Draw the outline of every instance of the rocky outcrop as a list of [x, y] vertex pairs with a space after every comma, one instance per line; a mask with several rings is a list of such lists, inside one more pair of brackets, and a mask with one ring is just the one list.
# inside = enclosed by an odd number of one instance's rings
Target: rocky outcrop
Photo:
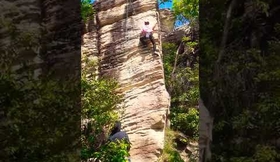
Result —
[[172, 32], [174, 30], [175, 16], [174, 16], [172, 11], [168, 9], [160, 9], [159, 11], [160, 15], [161, 29], [161, 35], [163, 36], [167, 34]]
[[211, 158], [211, 154], [210, 145], [212, 140], [212, 136], [213, 122], [214, 119], [210, 114], [208, 110], [205, 106], [202, 100], [200, 98], [199, 103], [199, 162], [205, 162]]
[[98, 63], [98, 31], [97, 27], [96, 18], [95, 17], [91, 17], [87, 22], [84, 22], [84, 28], [82, 38], [81, 56], [82, 58], [82, 67], [83, 71], [87, 66], [87, 74], [88, 72], [87, 77], [92, 79], [93, 75], [98, 75], [98, 66], [92, 66], [92, 64], [95, 65], [99, 64]]
[[167, 42], [171, 43], [180, 44], [180, 41], [181, 43], [183, 37], [186, 36], [187, 36], [193, 33], [191, 30], [192, 28], [188, 25], [184, 25], [180, 27], [175, 29], [172, 31], [164, 34], [162, 38], [163, 42]]
[[43, 35], [44, 39], [42, 54], [41, 54], [43, 58], [46, 63], [46, 71], [50, 71], [48, 70], [51, 69], [55, 71], [56, 78], [63, 80], [70, 77], [80, 78], [81, 66], [80, 54], [81, 50], [81, 26], [80, 5], [80, 1], [66, 0], [61, 2], [50, 0], [44, 0], [40, 3], [41, 7], [42, 19], [44, 24], [44, 32], [47, 34]]
[[[6, 59], [12, 60], [13, 71], [17, 71], [23, 75], [23, 72], [19, 70], [22, 68], [22, 63], [24, 62], [32, 69], [34, 69], [34, 76], [36, 77], [40, 74], [47, 72], [51, 69], [55, 71], [58, 77], [65, 76], [64, 74], [79, 76], [80, 68], [80, 62], [79, 58], [80, 46], [80, 11], [78, 10], [79, 2], [67, 0], [61, 3], [56, 3], [56, 1], [48, 0], [39, 1], [35, 0], [28, 0], [10, 1], [1, 1], [0, 8], [2, 13], [1, 20], [1, 27], [0, 34], [1, 46], [5, 52], [13, 48], [14, 58], [13, 60], [9, 55]], [[17, 29], [14, 33], [16, 35], [15, 39], [11, 37], [13, 35], [10, 29]], [[30, 44], [29, 47], [26, 46], [28, 40]], [[3, 54], [2, 57], [6, 57]]]
[[[36, 0], [3, 0], [0, 4], [1, 15], [0, 20], [0, 60], [1, 86], [8, 85], [11, 87], [5, 89], [1, 88], [1, 96], [0, 125], [1, 133], [6, 135], [1, 140], [0, 161], [53, 161], [55, 158], [57, 162], [60, 157], [66, 157], [71, 154], [71, 160], [75, 161], [80, 158], [79, 155], [73, 156], [78, 151], [73, 149], [72, 143], [76, 142], [73, 134], [79, 135], [81, 131], [76, 129], [79, 123], [80, 104], [80, 91], [76, 91], [72, 90], [70, 95], [64, 91], [68, 87], [78, 87], [80, 80], [80, 31], [80, 9], [79, 5], [80, 1], [66, 0], [62, 1], [44, 0], [40, 1]], [[70, 78], [74, 78], [76, 82], [72, 81], [70, 86], [61, 82]], [[77, 101], [76, 103], [66, 104], [67, 100], [61, 100], [66, 94], [70, 101]], [[64, 85], [63, 89], [59, 89], [57, 80]], [[51, 98], [52, 95], [56, 96], [58, 92], [61, 98]], [[38, 155], [36, 150], [44, 150], [42, 154]], [[65, 140], [60, 137], [68, 137], [67, 143], [62, 142]], [[54, 72], [52, 76], [47, 75], [52, 69]], [[52, 133], [48, 130], [55, 130], [60, 134]], [[13, 73], [17, 80], [8, 76]], [[45, 75], [49, 76], [44, 78], [39, 82], [40, 77]], [[22, 113], [12, 115], [15, 110]], [[50, 139], [54, 142], [46, 144]], [[63, 129], [58, 125], [63, 123]], [[28, 77], [30, 74], [34, 79]]]
[[[123, 125], [128, 134], [132, 144], [130, 153], [132, 162], [152, 162], [157, 161], [163, 149], [164, 143], [164, 133], [166, 122], [166, 117], [169, 106], [169, 96], [165, 88], [163, 67], [161, 55], [161, 46], [160, 25], [158, 7], [157, 1], [151, 0], [133, 0], [129, 1], [123, 0], [97, 0], [94, 5], [97, 12], [96, 15], [98, 29], [96, 31], [93, 29], [84, 35], [84, 44], [82, 48], [83, 53], [87, 53], [92, 56], [96, 55], [97, 50], [100, 67], [99, 71], [101, 76], [109, 76], [114, 78], [120, 83], [119, 93], [124, 95], [125, 114], [122, 118]], [[144, 19], [149, 19], [151, 25], [158, 23], [154, 35], [155, 40], [157, 45], [158, 55], [153, 55], [152, 49], [142, 47], [139, 41], [139, 36]]]
[[[26, 62], [28, 66], [32, 67], [34, 70], [34, 75], [36, 72], [36, 76], [40, 73], [41, 69], [40, 66], [42, 61], [39, 57], [38, 52], [41, 46], [35, 43], [39, 41], [42, 35], [40, 23], [42, 17], [40, 4], [35, 0], [28, 0], [26, 1], [1, 1], [0, 8], [1, 12], [0, 23], [0, 37], [1, 57], [1, 61], [6, 60], [3, 62], [1, 62], [1, 68], [5, 63], [11, 65], [13, 71], [17, 71], [19, 74], [24, 75], [24, 73], [19, 71], [22, 67], [21, 63]], [[26, 49], [22, 46], [21, 42], [15, 40], [22, 37], [23, 39], [29, 35], [30, 37], [30, 41], [34, 43], [30, 49]], [[13, 37], [14, 34], [17, 37]]]

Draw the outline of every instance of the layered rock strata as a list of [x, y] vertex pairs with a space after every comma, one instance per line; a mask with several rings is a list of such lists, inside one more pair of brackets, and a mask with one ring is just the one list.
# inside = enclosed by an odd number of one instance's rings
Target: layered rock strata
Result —
[[[55, 1], [49, 0], [35, 1], [37, 0], [24, 0], [12, 1], [6, 0], [1, 2], [0, 6], [1, 12], [1, 24], [0, 33], [1, 47], [6, 51], [4, 48], [11, 49], [19, 56], [14, 60], [10, 57], [5, 59], [11, 59], [13, 67], [12, 70], [17, 71], [22, 74], [21, 70], [23, 61], [34, 70], [34, 76], [36, 77], [40, 74], [46, 72], [51, 69], [55, 70], [59, 77], [63, 74], [70, 74], [72, 75], [75, 70], [75, 74], [80, 72], [80, 60], [76, 59], [80, 51], [80, 14], [79, 5], [80, 1], [73, 1], [67, 0], [59, 3]], [[30, 43], [29, 47], [21, 45], [22, 42], [16, 40], [22, 38], [21, 41], [29, 41]], [[13, 33], [17, 36], [12, 39], [12, 28], [17, 30]], [[3, 54], [2, 57], [6, 57]]]
[[85, 22], [84, 23], [84, 28], [82, 38], [82, 45], [81, 49], [82, 59], [82, 70], [87, 69], [87, 75], [89, 79], [92, 79], [93, 75], [99, 74], [98, 73], [98, 67], [96, 66], [91, 66], [93, 65], [97, 65], [98, 63], [98, 32], [96, 20], [96, 16], [95, 18], [94, 16]]
[[162, 37], [166, 37], [164, 36], [170, 33], [174, 30], [175, 17], [172, 11], [168, 9], [160, 9], [159, 11], [160, 15], [161, 29], [161, 33]]

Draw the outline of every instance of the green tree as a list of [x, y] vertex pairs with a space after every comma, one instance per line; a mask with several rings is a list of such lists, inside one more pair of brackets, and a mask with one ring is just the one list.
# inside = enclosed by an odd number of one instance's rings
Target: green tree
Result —
[[199, 11], [199, 0], [173, 0], [172, 2], [173, 6], [172, 9], [178, 20], [183, 21], [186, 19], [192, 22], [198, 19]]
[[[187, 145], [191, 141], [197, 141], [198, 137], [198, 124], [199, 114], [197, 109], [198, 105], [199, 91], [199, 84], [198, 47], [198, 37], [196, 37], [197, 26], [193, 25], [197, 22], [198, 14], [198, 1], [191, 1], [177, 0], [172, 2], [173, 5], [172, 9], [178, 21], [190, 20], [192, 26], [191, 31], [188, 36], [183, 36], [181, 41], [177, 43], [173, 43], [163, 42], [163, 58], [165, 81], [167, 89], [171, 97], [170, 118], [171, 129], [173, 130], [166, 134], [168, 142], [166, 140], [163, 156], [163, 160], [172, 161], [182, 161], [180, 155], [176, 149], [176, 143], [180, 141]], [[193, 154], [194, 155], [189, 154], [189, 158], [197, 162], [197, 155]], [[178, 134], [183, 133], [187, 137], [186, 139], [179, 135]], [[169, 2], [164, 0], [160, 3]]]
[[[166, 134], [170, 136], [170, 141], [166, 141], [164, 152], [162, 158], [170, 161], [175, 160], [179, 161], [180, 155], [176, 150], [176, 141], [186, 141], [182, 143], [184, 143], [186, 146], [188, 142], [193, 141], [197, 141], [198, 137], [198, 124], [199, 114], [197, 109], [198, 105], [199, 91], [199, 79], [198, 52], [197, 54], [198, 48], [197, 38], [188, 36], [189, 37], [183, 37], [179, 44], [163, 42], [163, 59], [165, 79], [166, 86], [169, 93], [171, 97], [170, 116], [170, 120], [171, 128], [174, 132], [173, 134], [177, 134], [177, 132], [183, 133], [188, 139], [182, 139], [181, 140], [182, 136], [176, 136], [171, 137], [172, 135], [172, 131], [168, 134]], [[195, 154], [191, 155], [190, 153], [189, 158], [197, 162], [197, 157]], [[191, 35], [195, 33], [189, 34]]]
[[[0, 64], [1, 68], [0, 77], [0, 104], [2, 116], [1, 117], [1, 146], [0, 157], [8, 161], [39, 161], [46, 162], [59, 161], [63, 162], [70, 161], [76, 161], [81, 158], [76, 154], [79, 148], [79, 144], [80, 131], [79, 127], [80, 121], [80, 107], [78, 99], [80, 95], [80, 90], [79, 81], [76, 81], [75, 78], [69, 78], [69, 82], [60, 82], [55, 79], [51, 73], [41, 75], [39, 79], [34, 78], [34, 67], [28, 66], [30, 60], [21, 59], [23, 54], [29, 53], [39, 55], [37, 50], [40, 44], [38, 43], [41, 35], [34, 33], [24, 32], [18, 28], [10, 21], [1, 19], [1, 28], [7, 31], [6, 43], [1, 44], [0, 49]], [[18, 70], [12, 70], [13, 64], [22, 67]]]
[[92, 5], [91, 0], [81, 0], [81, 15], [83, 20], [86, 21], [87, 21], [89, 17], [90, 17], [94, 14], [94, 10]]
[[279, 161], [279, 146], [274, 140], [279, 139], [280, 135], [278, 130], [279, 124], [279, 87], [276, 82], [279, 81], [279, 71], [280, 67], [278, 63], [279, 59], [279, 19], [276, 18], [279, 11], [276, 6], [279, 6], [279, 1], [274, 0], [270, 1], [242, 1], [236, 0], [226, 1], [213, 1], [201, 0], [200, 25], [200, 91], [201, 97], [214, 119], [213, 139], [211, 151], [213, 156], [212, 161]]
[[118, 120], [124, 108], [117, 106], [123, 101], [122, 96], [117, 94], [116, 90], [118, 87], [118, 82], [112, 79], [108, 78], [100, 78], [96, 72], [98, 65], [95, 60], [90, 60], [83, 54], [82, 61], [84, 64], [82, 72], [82, 82], [81, 87], [82, 93], [81, 97], [82, 105], [82, 133], [81, 139], [82, 143], [81, 158], [85, 161], [91, 158], [96, 158], [102, 161], [114, 162], [117, 161], [124, 161], [129, 155], [127, 148], [130, 146], [122, 140], [118, 143], [112, 143], [108, 141], [108, 136], [110, 132], [108, 132], [111, 128], [114, 122]]
[[102, 79], [98, 80], [92, 80], [90, 81], [83, 78], [82, 83], [82, 120], [90, 120], [83, 124], [82, 137], [82, 159], [86, 160], [86, 159], [90, 158], [97, 157], [101, 154], [100, 150], [103, 145], [107, 142], [108, 137], [108, 133], [106, 129], [108, 130], [112, 124], [118, 119], [118, 113], [114, 110], [117, 110], [117, 104], [120, 103], [120, 97], [115, 94], [115, 90], [117, 83], [113, 81], [109, 80]]

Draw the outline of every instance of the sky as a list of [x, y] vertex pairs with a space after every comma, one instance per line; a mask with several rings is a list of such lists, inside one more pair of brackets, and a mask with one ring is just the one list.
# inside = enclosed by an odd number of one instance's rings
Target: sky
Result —
[[172, 6], [172, 2], [165, 2], [164, 4], [160, 4], [159, 7], [160, 9], [165, 8], [169, 8], [170, 10]]

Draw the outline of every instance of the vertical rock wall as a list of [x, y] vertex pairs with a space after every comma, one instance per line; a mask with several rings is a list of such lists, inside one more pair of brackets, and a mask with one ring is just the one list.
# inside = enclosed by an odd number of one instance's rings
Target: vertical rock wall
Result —
[[[125, 113], [122, 118], [123, 128], [127, 131], [132, 143], [132, 147], [130, 153], [133, 162], [155, 162], [161, 154], [164, 144], [164, 131], [166, 123], [166, 117], [168, 110], [170, 101], [169, 96], [165, 88], [163, 67], [161, 55], [161, 47], [160, 26], [157, 0], [97, 0], [95, 4], [97, 12], [98, 40], [98, 44], [100, 71], [101, 75], [113, 77], [118, 80], [121, 86], [119, 90], [124, 95]], [[155, 29], [154, 36], [160, 56], [152, 55], [152, 47], [144, 49], [139, 42], [139, 35], [144, 19], [149, 19], [152, 26], [158, 23]]]
[[[37, 43], [40, 39], [42, 35], [41, 18], [42, 18], [41, 11], [40, 2], [33, 0], [25, 0], [11, 1], [5, 0], [0, 3], [1, 16], [0, 19], [0, 36], [1, 58], [1, 65], [2, 67], [2, 63], [7, 63], [13, 65], [12, 70], [19, 73], [18, 77], [25, 74], [22, 71], [18, 72], [22, 67], [21, 63], [26, 62], [28, 66], [34, 68], [34, 73], [36, 77], [41, 70], [40, 66], [42, 62], [38, 54], [40, 50], [41, 46]], [[30, 36], [30, 42], [33, 43], [31, 49], [27, 49], [13, 39], [11, 29], [16, 29], [15, 35], [17, 39], [20, 37], [24, 38]], [[7, 55], [6, 51], [10, 52], [10, 55]], [[12, 55], [11, 57], [11, 53], [15, 53]]]
[[159, 11], [160, 15], [161, 29], [161, 33], [162, 37], [163, 37], [169, 33], [170, 33], [174, 30], [175, 18], [174, 14], [173, 13], [170, 9], [160, 9]]
[[[39, 157], [44, 161], [58, 159], [63, 152], [63, 157], [71, 154], [74, 149], [72, 143], [77, 141], [67, 141], [69, 145], [64, 148], [65, 144], [61, 138], [65, 130], [72, 130], [66, 134], [68, 140], [76, 133], [75, 130], [80, 123], [79, 118], [80, 108], [79, 104], [68, 106], [63, 110], [67, 104], [62, 102], [68, 101], [60, 98], [55, 99], [51, 98], [53, 92], [60, 93], [59, 88], [55, 87], [49, 91], [45, 88], [51, 85], [57, 85], [55, 81], [66, 80], [72, 76], [78, 82], [70, 82], [74, 86], [80, 86], [80, 50], [81, 44], [80, 21], [80, 0], [1, 0], [0, 5], [0, 61], [1, 85], [11, 85], [11, 91], [7, 91], [1, 87], [1, 92], [0, 125], [1, 133], [6, 135], [1, 137], [0, 152], [1, 161], [25, 161], [22, 157], [26, 158], [33, 154], [36, 154], [37, 150], [45, 147], [44, 153], [26, 161], [34, 161]], [[38, 82], [34, 84], [33, 80], [26, 77], [29, 73], [29, 69], [32, 73], [35, 80], [41, 75], [47, 74], [51, 70], [55, 71], [54, 77], [43, 78], [43, 82]], [[6, 81], [5, 74], [9, 77], [10, 66], [18, 80], [14, 81], [10, 83]], [[80, 92], [76, 91], [67, 98], [76, 99], [78, 104], [80, 101]], [[18, 90], [22, 90], [22, 93], [29, 93], [21, 100], [16, 99], [23, 94], [15, 95]], [[6, 97], [10, 95], [17, 96], [7, 103]], [[8, 151], [18, 143], [20, 143], [18, 147], [13, 152]], [[44, 146], [44, 142], [50, 139], [55, 141]], [[15, 115], [10, 115], [16, 110], [22, 111], [22, 113]], [[50, 97], [47, 98], [38, 91], [39, 89]], [[49, 133], [49, 130], [55, 130], [61, 134]], [[46, 134], [46, 136], [39, 138], [35, 138], [42, 134]], [[49, 99], [57, 100], [46, 104]], [[56, 123], [63, 124], [63, 130]], [[47, 110], [54, 110], [55, 108], [59, 109], [50, 113]], [[48, 150], [51, 149], [57, 149], [56, 146], [59, 146], [59, 150]], [[23, 152], [30, 149], [27, 155]], [[20, 133], [12, 133], [17, 129]], [[66, 95], [63, 91], [59, 96]], [[31, 144], [26, 148], [22, 145]], [[71, 160], [75, 161], [74, 156], [71, 156]], [[34, 134], [32, 130], [39, 132]], [[52, 151], [56, 151], [51, 157]], [[28, 116], [27, 112], [33, 115]], [[13, 153], [16, 157], [12, 158]], [[28, 127], [28, 131], [24, 130]], [[10, 157], [2, 157], [8, 155]], [[79, 154], [77, 159], [80, 159]], [[61, 103], [56, 105], [55, 103]]]
[[[79, 5], [80, 1], [76, 0], [55, 1], [51, 0], [44, 0], [40, 1], [36, 0], [21, 0], [15, 1], [5, 0], [0, 3], [1, 16], [0, 19], [1, 23], [0, 34], [0, 44], [4, 51], [8, 49], [13, 49], [18, 56], [12, 63], [14, 71], [19, 71], [22, 67], [22, 63], [24, 62], [34, 70], [34, 76], [36, 77], [44, 71], [50, 70], [50, 67], [55, 70], [58, 76], [62, 74], [72, 74], [74, 70], [77, 77], [79, 76], [80, 68], [80, 59], [76, 59], [80, 51], [80, 18], [80, 14]], [[16, 35], [17, 38], [25, 38], [29, 37], [29, 42], [32, 49], [28, 49], [27, 45], [23, 46], [15, 43], [7, 26], [2, 24], [9, 24], [9, 23], [13, 24], [18, 33]], [[2, 57], [6, 57], [3, 54]]]
[[[98, 72], [98, 68], [94, 67], [91, 66], [91, 61], [98, 63], [98, 34], [97, 29], [96, 18], [95, 17], [91, 17], [87, 22], [85, 22], [83, 30], [83, 34], [81, 51], [82, 57], [82, 69], [88, 69], [89, 67], [89, 71], [86, 71], [92, 74], [97, 74]], [[92, 78], [92, 76], [88, 76], [88, 78]]]
[[55, 71], [56, 78], [63, 79], [67, 77], [71, 77], [80, 78], [80, 71], [81, 61], [80, 57], [81, 47], [81, 31], [80, 0], [41, 0], [41, 7], [42, 18], [44, 25], [44, 29], [45, 33], [44, 38], [44, 47], [42, 51], [42, 56], [47, 65], [46, 71], [51, 69]]

